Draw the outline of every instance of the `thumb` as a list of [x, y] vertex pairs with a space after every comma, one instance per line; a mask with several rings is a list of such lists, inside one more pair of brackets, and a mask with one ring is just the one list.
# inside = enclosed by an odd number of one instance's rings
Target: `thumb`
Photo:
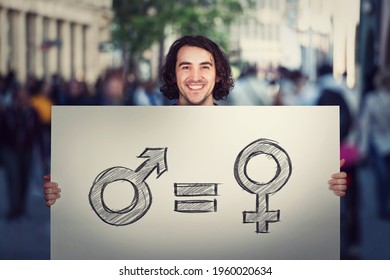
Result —
[[345, 163], [345, 159], [341, 159], [340, 162], [340, 169]]

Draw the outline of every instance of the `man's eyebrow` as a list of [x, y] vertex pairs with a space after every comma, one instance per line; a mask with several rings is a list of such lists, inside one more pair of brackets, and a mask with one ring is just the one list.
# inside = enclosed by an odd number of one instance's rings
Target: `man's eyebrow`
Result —
[[191, 65], [191, 63], [190, 62], [182, 61], [184, 62], [179, 63], [178, 67], [179, 65], [179, 67], [183, 65]]
[[[179, 67], [185, 65], [191, 65], [192, 63], [185, 61], [181, 62], [180, 62], [178, 66]], [[205, 62], [201, 62], [200, 65], [208, 65], [213, 66], [212, 62], [206, 61]]]

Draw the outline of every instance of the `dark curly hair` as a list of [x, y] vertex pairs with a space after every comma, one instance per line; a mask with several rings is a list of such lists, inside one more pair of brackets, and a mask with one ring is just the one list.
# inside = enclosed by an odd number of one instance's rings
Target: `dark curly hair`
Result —
[[162, 85], [160, 89], [164, 96], [170, 100], [177, 99], [179, 98], [179, 90], [176, 83], [175, 70], [177, 59], [177, 54], [180, 48], [184, 46], [191, 46], [201, 48], [211, 53], [214, 59], [216, 67], [216, 83], [213, 92], [213, 98], [216, 100], [221, 100], [226, 99], [230, 91], [234, 86], [234, 81], [232, 77], [231, 69], [229, 61], [225, 54], [217, 44], [211, 40], [203, 36], [197, 35], [188, 35], [190, 36], [185, 36], [177, 40], [172, 44], [166, 57], [165, 62], [162, 68], [161, 83]]

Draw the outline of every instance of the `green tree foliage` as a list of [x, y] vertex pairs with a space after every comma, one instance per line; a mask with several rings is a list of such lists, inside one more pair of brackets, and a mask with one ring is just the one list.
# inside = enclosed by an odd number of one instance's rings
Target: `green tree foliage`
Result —
[[129, 61], [136, 61], [141, 58], [143, 52], [156, 42], [163, 46], [167, 26], [179, 36], [183, 35], [196, 34], [207, 36], [226, 48], [227, 46], [228, 34], [227, 29], [233, 21], [243, 14], [245, 6], [253, 4], [251, 0], [242, 1], [238, 0], [181, 0], [177, 1], [171, 0], [113, 0], [113, 7], [115, 15], [113, 25], [113, 40], [117, 47], [121, 48], [127, 56], [125, 59]]

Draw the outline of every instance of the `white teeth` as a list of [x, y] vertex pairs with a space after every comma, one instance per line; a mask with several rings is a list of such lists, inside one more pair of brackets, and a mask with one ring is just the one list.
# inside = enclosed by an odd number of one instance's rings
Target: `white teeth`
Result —
[[204, 86], [200, 85], [189, 85], [189, 89], [190, 88], [194, 90], [197, 90], [202, 88]]

